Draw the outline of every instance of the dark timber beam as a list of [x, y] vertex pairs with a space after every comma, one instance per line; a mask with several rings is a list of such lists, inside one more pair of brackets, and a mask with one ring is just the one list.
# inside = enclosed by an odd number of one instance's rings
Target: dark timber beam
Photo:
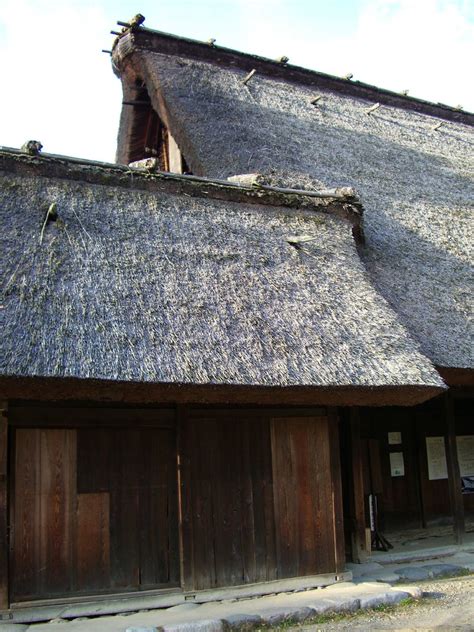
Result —
[[353, 491], [350, 496], [351, 518], [351, 545], [352, 561], [355, 563], [364, 563], [367, 559], [369, 555], [366, 545], [365, 504], [362, 460], [361, 437], [359, 409], [355, 408], [351, 408], [350, 413], [350, 455]]
[[452, 396], [449, 393], [445, 395], [445, 415], [447, 430], [445, 438], [448, 474], [448, 482], [451, 508], [453, 517], [453, 525], [456, 544], [462, 544], [464, 538], [465, 528], [465, 522], [460, 471], [457, 452], [454, 404]]
[[8, 552], [9, 548], [8, 535], [8, 478], [7, 473], [8, 441], [7, 402], [0, 402], [0, 610], [6, 610], [9, 606], [9, 593]]

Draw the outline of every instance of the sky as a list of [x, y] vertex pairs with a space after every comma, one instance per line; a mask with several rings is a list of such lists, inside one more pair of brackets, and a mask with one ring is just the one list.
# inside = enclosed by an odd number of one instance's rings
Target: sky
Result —
[[113, 162], [121, 103], [121, 85], [111, 70], [110, 57], [100, 49], [111, 49], [116, 20], [126, 21], [137, 13], [143, 13], [146, 27], [200, 40], [217, 39], [215, 44], [272, 58], [288, 55], [291, 63], [338, 76], [352, 73], [355, 79], [399, 92], [408, 88], [409, 95], [474, 111], [474, 0], [142, 0], [138, 2], [119, 0], [0, 0], [0, 57], [2, 61], [0, 111], [0, 145], [19, 148], [28, 138], [42, 141], [45, 152]]

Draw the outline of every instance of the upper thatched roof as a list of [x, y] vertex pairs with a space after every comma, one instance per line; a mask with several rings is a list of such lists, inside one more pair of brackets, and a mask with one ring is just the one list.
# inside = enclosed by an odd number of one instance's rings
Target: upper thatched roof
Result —
[[[147, 174], [125, 168], [45, 157], [29, 157], [4, 151], [0, 152], [2, 235], [2, 347], [0, 357], [2, 375], [68, 377], [159, 383], [334, 387], [408, 386], [437, 392], [444, 385], [428, 360], [421, 355], [392, 310], [373, 288], [353, 242], [351, 221], [335, 214], [338, 201], [307, 199], [305, 209], [291, 209], [283, 194], [255, 192], [229, 184], [204, 182], [192, 178]], [[56, 204], [57, 220], [43, 224], [51, 203]]]
[[[194, 173], [220, 178], [240, 172], [290, 171], [322, 182], [327, 186], [351, 185], [358, 190], [365, 208], [364, 223], [366, 246], [362, 254], [377, 290], [385, 297], [434, 363], [448, 367], [474, 367], [473, 342], [470, 321], [472, 310], [472, 201], [474, 197], [472, 149], [474, 115], [443, 106], [431, 104], [360, 84], [294, 68], [144, 30], [123, 36], [114, 48], [113, 58], [126, 87], [138, 77], [146, 82], [154, 106], [166, 122]], [[253, 67], [258, 70], [246, 85], [242, 80]], [[125, 138], [124, 120], [121, 138]], [[368, 112], [378, 102], [380, 107]], [[315, 105], [310, 101], [321, 96]]]

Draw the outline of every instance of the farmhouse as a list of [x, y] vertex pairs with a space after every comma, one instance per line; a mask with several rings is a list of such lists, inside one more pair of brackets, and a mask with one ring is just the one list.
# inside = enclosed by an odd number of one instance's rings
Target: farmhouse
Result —
[[109, 595], [143, 594], [164, 604], [257, 583], [263, 593], [343, 579], [346, 560], [362, 561], [373, 547], [386, 547], [391, 533], [447, 524], [459, 543], [474, 516], [474, 495], [468, 493], [473, 472], [471, 283], [470, 203], [472, 199], [472, 114], [350, 81], [146, 29], [134, 23], [125, 27], [114, 43], [111, 60], [124, 90], [116, 165], [4, 149], [0, 151], [1, 205], [4, 241], [2, 252], [2, 341], [0, 395], [3, 401], [0, 495], [0, 605], [4, 611], [46, 603], [89, 601]]

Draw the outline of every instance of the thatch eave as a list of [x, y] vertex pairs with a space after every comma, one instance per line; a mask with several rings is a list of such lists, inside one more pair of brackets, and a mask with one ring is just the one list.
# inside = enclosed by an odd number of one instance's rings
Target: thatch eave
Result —
[[339, 406], [415, 406], [444, 392], [443, 387], [412, 385], [355, 387], [348, 385], [339, 385], [319, 387], [309, 386], [271, 387], [240, 385], [202, 385], [190, 384], [148, 383], [88, 379], [2, 376], [0, 380], [0, 398], [21, 401], [70, 401], [93, 400], [103, 402], [154, 404], [266, 405]]

